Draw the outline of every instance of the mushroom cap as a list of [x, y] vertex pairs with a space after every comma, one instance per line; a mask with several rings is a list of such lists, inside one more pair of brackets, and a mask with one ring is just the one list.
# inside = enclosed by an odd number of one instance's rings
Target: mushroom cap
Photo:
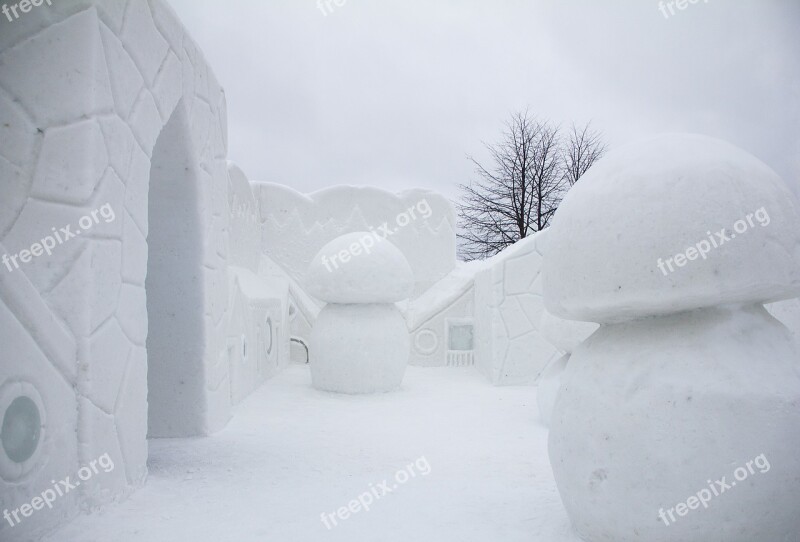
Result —
[[547, 255], [543, 264], [543, 285], [546, 306], [551, 313], [569, 319], [608, 323], [732, 303], [764, 303], [800, 295], [800, 216], [797, 200], [779, 176], [765, 164], [748, 153], [725, 142], [701, 135], [669, 134], [651, 138], [619, 148], [597, 162], [568, 193], [557, 212], [549, 234]]
[[391, 303], [403, 300], [410, 296], [414, 286], [414, 276], [407, 259], [397, 247], [387, 240], [373, 232], [353, 232], [339, 237], [326, 244], [315, 256], [310, 264], [306, 279], [307, 292], [326, 303], [355, 304], [353, 303]]

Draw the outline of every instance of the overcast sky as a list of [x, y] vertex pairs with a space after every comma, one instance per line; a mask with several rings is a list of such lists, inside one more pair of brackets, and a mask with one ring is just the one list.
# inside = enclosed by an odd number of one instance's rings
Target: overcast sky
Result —
[[657, 0], [347, 0], [338, 8], [332, 0], [326, 16], [314, 0], [169, 0], [206, 56], [228, 98], [230, 156], [252, 180], [280, 182], [305, 192], [337, 184], [373, 185], [395, 190], [412, 187], [432, 188], [454, 198], [457, 184], [475, 177], [466, 156], [485, 157], [482, 141], [496, 141], [510, 112], [527, 108], [539, 117], [563, 124], [593, 122], [612, 148], [640, 136], [667, 131], [691, 131], [723, 138], [752, 152], [772, 166], [800, 192], [800, 0], [702, 0], [665, 18]]

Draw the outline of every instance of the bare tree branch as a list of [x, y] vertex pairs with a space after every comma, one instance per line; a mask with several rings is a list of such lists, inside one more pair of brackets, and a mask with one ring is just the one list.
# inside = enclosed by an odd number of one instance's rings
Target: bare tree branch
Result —
[[487, 167], [471, 157], [477, 179], [459, 187], [462, 193], [459, 208], [460, 230], [458, 234], [461, 257], [466, 260], [483, 259], [491, 256], [520, 240], [547, 227], [566, 192], [604, 152], [605, 148], [598, 133], [591, 130], [589, 125], [580, 130], [573, 125], [566, 139], [562, 138], [560, 128], [548, 122], [537, 120], [526, 111], [513, 114], [507, 123], [500, 142], [493, 145], [485, 144], [491, 160], [491, 167]]
[[585, 125], [582, 129], [578, 129], [574, 124], [572, 125], [564, 155], [565, 172], [569, 186], [573, 186], [586, 172], [606, 151], [606, 147], [599, 132], [593, 131], [589, 123]]

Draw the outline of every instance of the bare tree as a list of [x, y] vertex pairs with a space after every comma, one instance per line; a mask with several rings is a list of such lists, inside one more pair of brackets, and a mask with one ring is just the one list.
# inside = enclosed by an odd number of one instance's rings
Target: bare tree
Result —
[[589, 129], [577, 130], [574, 126], [567, 140], [562, 139], [559, 128], [546, 121], [540, 121], [525, 112], [513, 114], [507, 123], [501, 142], [495, 145], [485, 144], [493, 164], [489, 169], [473, 158], [469, 158], [476, 167], [477, 180], [467, 185], [460, 185], [462, 194], [459, 206], [460, 231], [458, 235], [460, 242], [459, 252], [463, 259], [470, 260], [487, 258], [520, 240], [547, 227], [567, 190], [602, 153], [599, 135]]
[[590, 124], [586, 124], [581, 130], [573, 123], [564, 152], [564, 164], [566, 180], [571, 188], [606, 151], [606, 147], [599, 132], [592, 130]]

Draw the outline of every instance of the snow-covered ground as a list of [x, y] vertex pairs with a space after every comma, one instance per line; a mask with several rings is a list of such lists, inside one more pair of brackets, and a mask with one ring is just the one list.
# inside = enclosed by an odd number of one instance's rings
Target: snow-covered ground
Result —
[[[49, 542], [121, 542], [318, 541], [517, 541], [576, 542], [554, 483], [547, 455], [547, 431], [538, 420], [534, 387], [492, 387], [472, 368], [409, 368], [401, 391], [373, 396], [344, 396], [313, 390], [307, 366], [293, 365], [243, 401], [226, 429], [210, 438], [150, 441], [150, 476], [146, 487], [124, 502], [80, 518], [45, 540]], [[373, 488], [380, 494], [383, 480], [398, 488], [374, 501], [369, 511], [359, 511], [328, 530], [321, 520], [321, 514], [334, 512]], [[395, 482], [395, 474], [416, 461], [415, 475], [402, 484]]]

